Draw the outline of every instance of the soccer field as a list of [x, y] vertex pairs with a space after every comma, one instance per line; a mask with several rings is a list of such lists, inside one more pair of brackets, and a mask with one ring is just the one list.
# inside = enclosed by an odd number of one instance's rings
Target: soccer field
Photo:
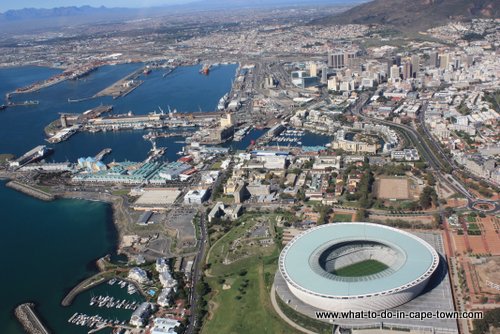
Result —
[[370, 259], [349, 265], [338, 269], [331, 273], [338, 276], [349, 277], [355, 277], [366, 276], [378, 273], [388, 268], [385, 264], [378, 261]]

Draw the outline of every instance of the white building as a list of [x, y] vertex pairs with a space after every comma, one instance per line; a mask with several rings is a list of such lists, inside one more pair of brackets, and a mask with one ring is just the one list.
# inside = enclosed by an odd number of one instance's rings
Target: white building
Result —
[[138, 308], [134, 311], [129, 322], [132, 326], [140, 327], [144, 325], [147, 319], [152, 312], [153, 310], [152, 304], [148, 303], [149, 302], [145, 302], [141, 304], [140, 304]]
[[185, 195], [184, 200], [184, 204], [201, 204], [208, 199], [208, 195], [209, 195], [208, 191], [204, 189], [200, 189], [202, 190], [191, 190]]
[[164, 318], [155, 318], [154, 321], [154, 325], [152, 329], [151, 330], [151, 334], [161, 334], [172, 333], [176, 333], [175, 328], [179, 326], [180, 322], [174, 319]]
[[148, 276], [146, 271], [138, 267], [133, 267], [129, 272], [128, 277], [129, 279], [141, 284], [145, 283], [149, 281]]

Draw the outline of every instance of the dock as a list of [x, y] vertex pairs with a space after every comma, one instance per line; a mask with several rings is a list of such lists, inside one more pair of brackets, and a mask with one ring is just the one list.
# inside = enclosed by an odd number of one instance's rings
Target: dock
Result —
[[26, 332], [29, 334], [50, 334], [50, 332], [41, 321], [38, 317], [35, 312], [33, 303], [25, 303], [17, 306], [14, 313], [17, 319], [21, 324]]
[[94, 95], [94, 97], [111, 96], [115, 99], [125, 96], [129, 94], [143, 83], [143, 81], [138, 79], [141, 74], [143, 74], [146, 67], [143, 67], [138, 69], [106, 88]]
[[111, 148], [107, 148], [105, 149], [104, 149], [97, 154], [94, 158], [96, 161], [100, 161], [104, 158], [103, 157], [112, 152], [112, 150]]

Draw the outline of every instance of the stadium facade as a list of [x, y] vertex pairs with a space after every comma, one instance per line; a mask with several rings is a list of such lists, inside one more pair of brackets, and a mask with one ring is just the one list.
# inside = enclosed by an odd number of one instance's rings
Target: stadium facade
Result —
[[393, 308], [408, 302], [420, 294], [439, 264], [439, 256], [433, 247], [421, 239], [409, 233], [393, 228], [377, 224], [357, 223], [338, 223], [323, 225], [307, 230], [288, 243], [281, 253], [279, 261], [279, 270], [289, 289], [296, 297], [315, 308], [331, 311], [340, 311], [381, 310]]

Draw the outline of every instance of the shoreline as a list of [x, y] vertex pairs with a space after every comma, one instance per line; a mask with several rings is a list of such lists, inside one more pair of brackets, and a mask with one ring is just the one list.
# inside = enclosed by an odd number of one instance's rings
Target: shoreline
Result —
[[18, 181], [14, 178], [13, 178], [3, 171], [0, 171], [0, 181], [5, 181], [5, 187], [19, 192], [36, 199], [44, 201], [54, 201], [60, 199], [69, 199], [100, 202], [111, 205], [112, 213], [112, 222], [117, 234], [117, 244], [115, 245], [116, 255], [124, 255], [128, 258], [129, 254], [122, 249], [121, 246], [124, 234], [125, 225], [132, 222], [132, 221], [126, 210], [125, 201], [124, 197], [103, 193], [81, 192], [50, 192], [51, 198], [48, 200], [39, 198], [28, 191], [24, 191], [22, 187], [13, 187], [8, 185], [13, 183], [17, 185]]

